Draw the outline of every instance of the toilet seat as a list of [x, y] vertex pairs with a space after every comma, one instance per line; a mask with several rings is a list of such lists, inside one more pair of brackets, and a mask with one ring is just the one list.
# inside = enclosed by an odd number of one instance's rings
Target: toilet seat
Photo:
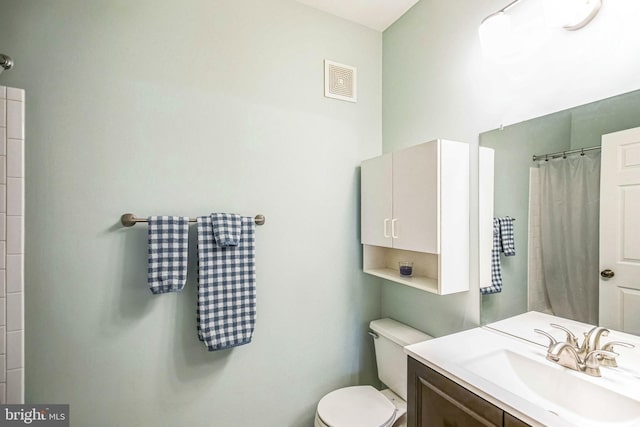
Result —
[[380, 392], [371, 386], [366, 385], [342, 388], [334, 391], [323, 397], [318, 404], [317, 415], [324, 424], [331, 427], [387, 427], [392, 426], [396, 418], [396, 407]]

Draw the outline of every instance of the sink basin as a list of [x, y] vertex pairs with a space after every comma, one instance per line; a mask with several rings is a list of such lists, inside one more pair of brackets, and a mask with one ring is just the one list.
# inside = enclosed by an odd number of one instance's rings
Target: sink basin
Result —
[[[499, 349], [462, 364], [464, 368], [504, 389], [525, 399], [568, 421], [580, 426], [640, 426], [640, 402], [595, 383], [583, 373], [572, 371], [543, 359], [538, 361], [506, 349]], [[596, 378], [597, 381], [607, 381], [606, 378]]]

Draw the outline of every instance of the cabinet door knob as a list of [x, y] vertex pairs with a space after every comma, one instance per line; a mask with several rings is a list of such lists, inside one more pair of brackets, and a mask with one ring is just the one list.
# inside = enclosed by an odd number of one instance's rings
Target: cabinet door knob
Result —
[[383, 234], [385, 238], [387, 238], [391, 237], [387, 231], [388, 227], [388, 224], [390, 220], [389, 218], [385, 218], [383, 224]]
[[604, 269], [606, 270], [601, 271], [600, 275], [604, 278], [607, 279], [614, 277], [615, 275], [614, 271], [613, 271], [609, 269]]

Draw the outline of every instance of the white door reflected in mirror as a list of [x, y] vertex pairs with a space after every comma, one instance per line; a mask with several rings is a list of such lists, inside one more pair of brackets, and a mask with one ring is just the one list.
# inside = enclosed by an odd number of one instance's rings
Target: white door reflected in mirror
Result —
[[599, 321], [600, 325], [630, 333], [640, 335], [640, 258], [640, 128], [634, 128], [602, 136], [602, 156], [600, 210], [600, 250]]

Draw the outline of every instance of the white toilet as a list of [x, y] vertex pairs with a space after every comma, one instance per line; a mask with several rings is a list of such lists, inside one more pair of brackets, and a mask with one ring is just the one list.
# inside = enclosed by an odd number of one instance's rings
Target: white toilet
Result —
[[379, 379], [389, 388], [382, 391], [377, 390], [371, 386], [356, 386], [342, 388], [329, 393], [322, 398], [318, 404], [315, 419], [314, 427], [406, 427], [407, 369], [407, 357], [403, 350], [405, 346], [430, 339], [431, 337], [417, 330], [391, 319], [386, 318], [372, 321], [370, 325], [374, 339], [376, 358]]

